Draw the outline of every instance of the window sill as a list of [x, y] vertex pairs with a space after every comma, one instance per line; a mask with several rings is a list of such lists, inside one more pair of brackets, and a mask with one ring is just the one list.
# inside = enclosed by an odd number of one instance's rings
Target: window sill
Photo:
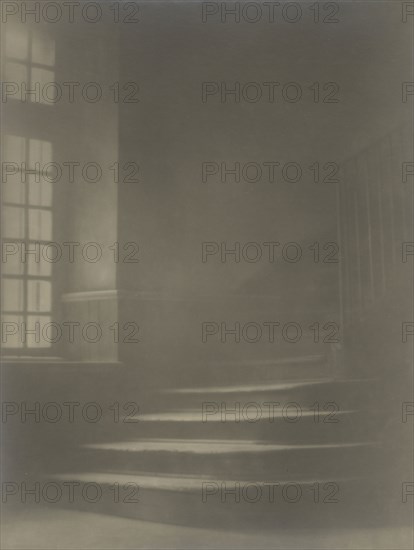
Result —
[[123, 363], [118, 361], [79, 361], [67, 360], [60, 357], [43, 356], [45, 357], [37, 356], [1, 356], [1, 362], [2, 366], [14, 365], [22, 365], [26, 366], [30, 365], [37, 366], [41, 365], [44, 366], [55, 366], [59, 367], [64, 366], [72, 367], [83, 366], [110, 367], [119, 367], [123, 366]]

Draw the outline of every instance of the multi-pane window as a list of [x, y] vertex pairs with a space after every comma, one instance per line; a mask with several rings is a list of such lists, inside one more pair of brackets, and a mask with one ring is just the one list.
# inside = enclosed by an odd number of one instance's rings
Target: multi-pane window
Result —
[[377, 303], [397, 281], [396, 270], [401, 263], [401, 247], [403, 242], [407, 242], [412, 232], [411, 216], [412, 208], [412, 192], [408, 185], [404, 185], [401, 180], [402, 164], [413, 155], [410, 148], [412, 130], [408, 125], [395, 130], [351, 159], [344, 163], [344, 182], [340, 189], [342, 247], [344, 256], [342, 271], [344, 290], [344, 302], [347, 323], [351, 325], [356, 319], [360, 321], [369, 309]]
[[[53, 160], [52, 143], [45, 138], [41, 140], [24, 131], [24, 117], [16, 122], [20, 130], [4, 136], [2, 150], [3, 169], [2, 178], [2, 259], [1, 263], [2, 279], [1, 289], [2, 301], [2, 346], [19, 354], [36, 351], [43, 352], [51, 347], [51, 342], [41, 336], [42, 327], [52, 321], [52, 262], [45, 260], [44, 246], [52, 240], [52, 184], [45, 174], [45, 166]], [[4, 57], [3, 70], [3, 81], [14, 83], [18, 88], [18, 94], [9, 96], [18, 100], [23, 97], [30, 102], [52, 104], [45, 100], [42, 91], [46, 84], [55, 82], [55, 42], [47, 30], [38, 25], [14, 24], [9, 22], [4, 29], [2, 44]]]
[[3, 337], [3, 347], [20, 350], [27, 348], [49, 348], [51, 343], [35, 333], [52, 320], [52, 264], [44, 253], [45, 247], [52, 239], [52, 185], [45, 177], [44, 166], [52, 161], [52, 146], [50, 142], [13, 135], [5, 135], [3, 147], [3, 160], [12, 166], [11, 173], [3, 176], [2, 189], [2, 293], [3, 326], [16, 327], [16, 334]]
[[[46, 101], [42, 92], [45, 86], [55, 81], [54, 67], [55, 63], [55, 41], [43, 30], [32, 29], [27, 25], [13, 25], [8, 23], [5, 30], [5, 57], [3, 81], [16, 83], [19, 87], [20, 99], [23, 86], [26, 93], [22, 94], [30, 101], [37, 101], [45, 104], [52, 105], [51, 101]], [[38, 87], [39, 93], [29, 93]]]

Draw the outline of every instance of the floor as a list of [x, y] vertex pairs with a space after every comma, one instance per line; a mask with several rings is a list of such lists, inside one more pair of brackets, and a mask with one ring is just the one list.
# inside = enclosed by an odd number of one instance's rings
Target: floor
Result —
[[413, 531], [408, 528], [391, 529], [383, 528], [373, 530], [357, 529], [342, 531], [335, 530], [286, 532], [249, 534], [162, 524], [83, 512], [55, 510], [38, 505], [36, 509], [16, 510], [8, 517], [8, 510], [3, 507], [1, 548], [5, 550], [42, 549], [98, 549], [102, 550], [129, 549], [236, 549], [271, 549], [342, 550], [349, 549], [366, 550], [370, 549], [407, 550], [414, 548]]

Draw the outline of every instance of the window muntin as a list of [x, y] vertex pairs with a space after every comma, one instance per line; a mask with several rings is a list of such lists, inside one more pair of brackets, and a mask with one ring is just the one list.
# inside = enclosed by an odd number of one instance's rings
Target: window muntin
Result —
[[17, 248], [17, 253], [2, 258], [2, 301], [3, 323], [16, 323], [18, 330], [15, 336], [8, 336], [2, 346], [22, 351], [27, 348], [34, 349], [51, 348], [51, 343], [33, 333], [24, 337], [25, 330], [35, 330], [37, 322], [41, 332], [44, 325], [52, 320], [53, 301], [52, 296], [52, 263], [44, 260], [41, 248], [51, 242], [53, 233], [53, 186], [44, 178], [43, 166], [52, 160], [52, 144], [47, 141], [6, 134], [4, 141], [3, 158], [6, 162], [13, 162], [17, 166], [16, 173], [8, 176], [3, 185], [2, 226], [3, 244], [9, 243]]
[[[5, 30], [5, 46], [4, 81], [9, 82], [14, 82], [20, 86], [25, 85], [28, 91], [33, 90], [37, 84], [41, 89], [48, 84], [55, 82], [55, 40], [43, 30], [28, 28], [30, 27], [23, 25], [14, 25], [7, 23]], [[42, 104], [51, 105], [54, 103], [45, 100], [41, 92], [38, 99]], [[27, 93], [28, 100], [31, 102], [37, 101], [36, 94], [31, 93]]]

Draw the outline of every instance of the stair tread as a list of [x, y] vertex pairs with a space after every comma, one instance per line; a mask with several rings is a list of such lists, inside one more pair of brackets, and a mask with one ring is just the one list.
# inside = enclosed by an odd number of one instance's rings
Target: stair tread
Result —
[[276, 359], [267, 359], [259, 360], [255, 359], [247, 360], [233, 360], [229, 359], [209, 362], [209, 366], [213, 366], [239, 365], [243, 366], [250, 365], [258, 366], [276, 365], [274, 366], [289, 364], [300, 364], [322, 360], [326, 361], [326, 355], [322, 354], [308, 354], [308, 355], [289, 357], [283, 357]]
[[374, 381], [377, 379], [346, 379], [324, 378], [319, 378], [300, 381], [295, 380], [279, 382], [267, 384], [255, 384], [227, 386], [216, 386], [196, 387], [180, 388], [164, 389], [159, 393], [176, 394], [183, 394], [226, 393], [244, 393], [258, 391], [281, 391], [291, 389], [303, 388], [315, 385], [322, 385], [348, 383], [361, 383], [370, 381]]
[[327, 449], [361, 447], [375, 446], [375, 442], [367, 442], [308, 444], [275, 444], [264, 441], [249, 440], [245, 441], [200, 440], [170, 439], [147, 439], [149, 440], [115, 442], [107, 443], [85, 444], [83, 448], [98, 450], [129, 452], [164, 451], [179, 453], [206, 454], [231, 454], [251, 452], [256, 453], [272, 452], [292, 450]]
[[[176, 491], [200, 491], [202, 482], [206, 483], [211, 482], [219, 484], [224, 483], [228, 486], [237, 483], [263, 485], [267, 483], [278, 483], [274, 480], [269, 481], [257, 480], [239, 480], [219, 479], [206, 475], [199, 476], [173, 475], [175, 476], [142, 472], [134, 473], [84, 472], [70, 473], [56, 474], [51, 477], [54, 479], [83, 482], [94, 482], [104, 485], [117, 483], [121, 484], [134, 483], [141, 488]], [[283, 484], [293, 483], [310, 484], [332, 482], [332, 478], [324, 478], [320, 477], [312, 478], [297, 478], [290, 480], [282, 480]], [[335, 478], [334, 482], [347, 482], [358, 481], [363, 478], [357, 476], [349, 477]]]
[[[185, 409], [187, 410], [178, 410], [156, 413], [149, 413], [140, 415], [135, 418], [137, 422], [203, 422], [204, 424], [214, 422], [222, 423], [221, 414], [215, 414], [208, 417], [208, 421], [203, 419], [203, 412], [199, 409], [192, 410]], [[263, 421], [276, 419], [285, 420], [284, 412], [280, 410], [276, 411], [267, 410], [262, 412], [260, 419]], [[334, 415], [345, 415], [357, 412], [356, 408], [347, 410], [336, 411]], [[301, 417], [313, 417], [315, 411], [311, 409], [301, 411]], [[319, 411], [318, 413], [319, 417], [328, 416], [332, 414], [332, 411]], [[252, 423], [247, 417], [242, 417], [238, 423]], [[131, 422], [135, 417], [131, 417]], [[232, 413], [228, 412], [229, 416]]]

